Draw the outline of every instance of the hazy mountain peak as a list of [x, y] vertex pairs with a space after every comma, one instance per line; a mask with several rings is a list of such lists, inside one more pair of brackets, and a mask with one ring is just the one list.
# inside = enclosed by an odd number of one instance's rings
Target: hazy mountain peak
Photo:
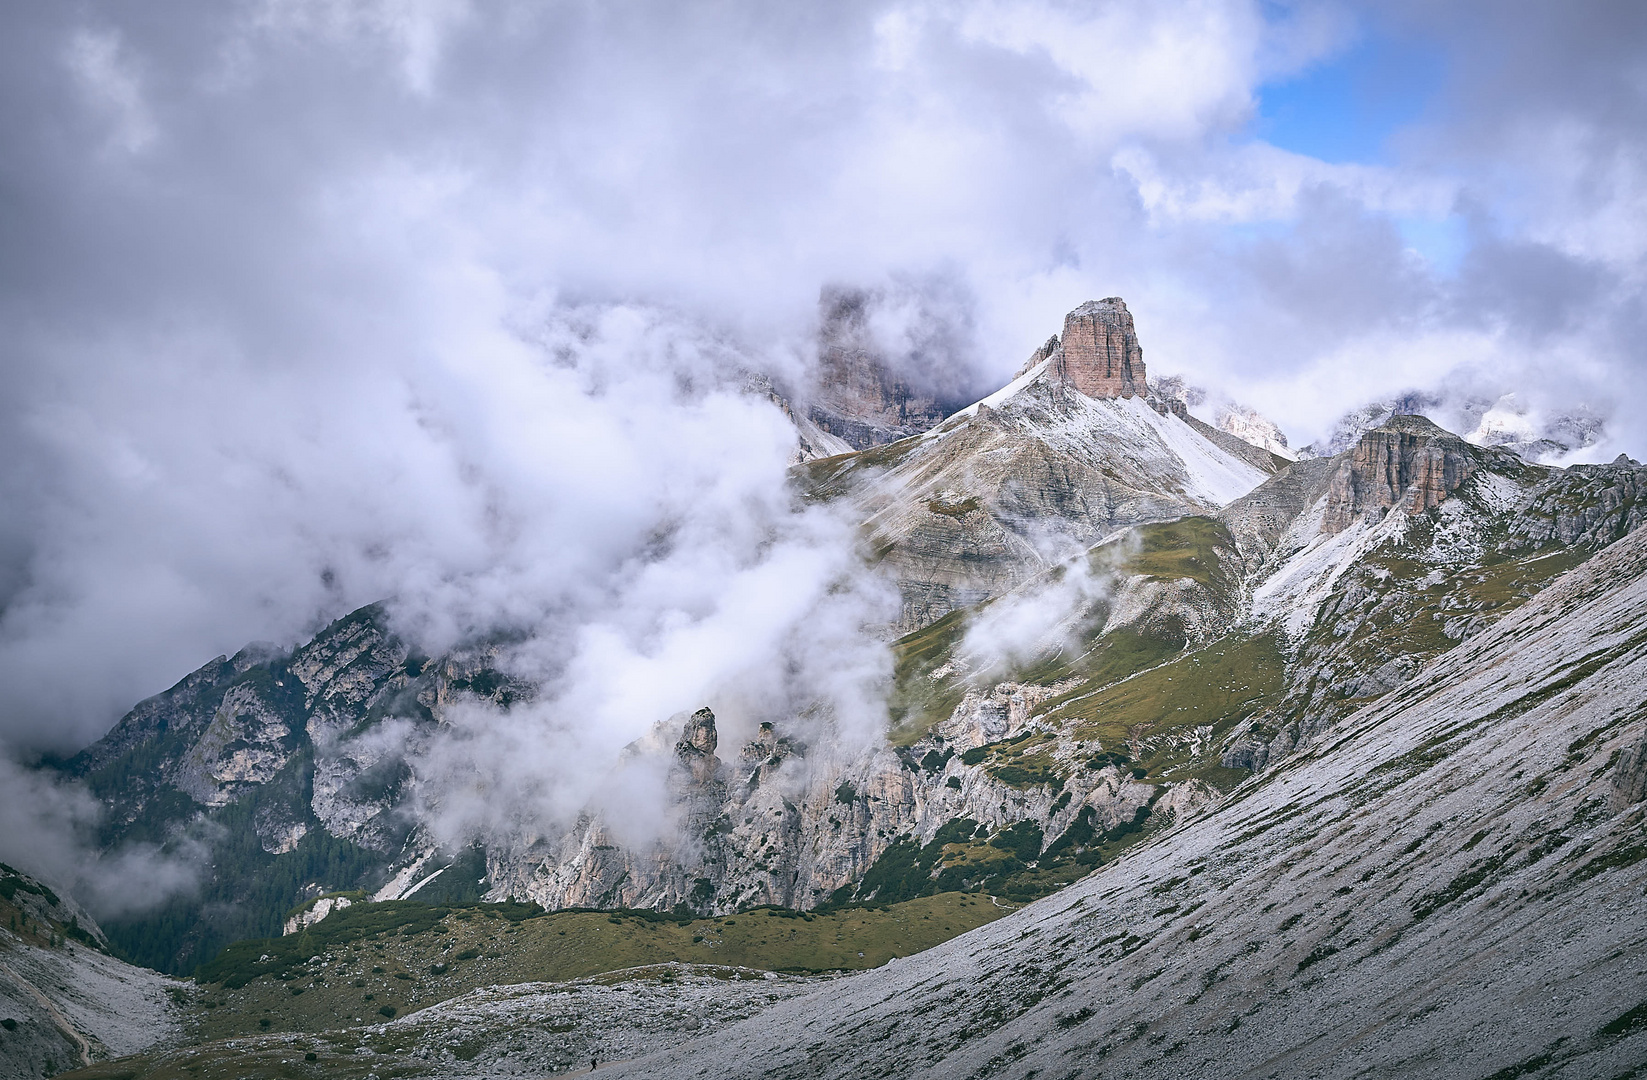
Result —
[[1507, 450], [1534, 464], [1562, 464], [1577, 451], [1596, 445], [1606, 437], [1605, 421], [1583, 406], [1550, 413], [1534, 407], [1514, 390], [1492, 396], [1444, 389], [1434, 392], [1411, 390], [1380, 401], [1369, 402], [1345, 413], [1335, 424], [1330, 435], [1299, 450], [1298, 457], [1325, 457], [1349, 450], [1365, 432], [1385, 424], [1392, 416], [1423, 414], [1443, 419], [1443, 426], [1460, 433], [1459, 437], [1476, 446]]

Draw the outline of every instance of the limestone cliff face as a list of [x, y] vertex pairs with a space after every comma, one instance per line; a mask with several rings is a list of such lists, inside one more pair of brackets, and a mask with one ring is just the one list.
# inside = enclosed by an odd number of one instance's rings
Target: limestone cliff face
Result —
[[1341, 532], [1360, 517], [1398, 507], [1412, 515], [1433, 509], [1455, 491], [1479, 468], [1478, 450], [1421, 416], [1397, 415], [1362, 436], [1331, 481], [1323, 527], [1329, 534]]
[[205, 806], [224, 806], [252, 785], [265, 784], [283, 769], [297, 746], [297, 740], [279, 702], [281, 686], [259, 686], [254, 683], [241, 683], [229, 689], [204, 733], [191, 750], [174, 776], [177, 786]]
[[1026, 820], [1037, 824], [1047, 847], [1085, 815], [1101, 831], [1133, 820], [1140, 809], [1156, 802], [1158, 810], [1189, 813], [1211, 794], [1191, 783], [1163, 802], [1156, 788], [1114, 764], [1095, 769], [1084, 764], [1094, 748], [1048, 738], [1053, 758], [1068, 775], [1062, 782], [1008, 783], [981, 763], [964, 761], [968, 750], [1043, 732], [1032, 710], [1054, 693], [1049, 687], [1002, 683], [969, 693], [951, 717], [908, 748], [872, 747], [848, 756], [814, 753], [780, 735], [769, 722], [730, 762], [718, 758], [715, 716], [704, 708], [686, 720], [668, 761], [670, 817], [649, 844], [620, 844], [597, 814], [577, 820], [563, 837], [525, 849], [489, 851], [488, 874], [494, 895], [528, 898], [549, 908], [582, 907], [686, 908], [723, 914], [762, 904], [810, 909], [861, 878], [900, 839], [928, 843], [948, 822], [968, 818], [992, 832]]
[[1086, 302], [1066, 315], [1058, 356], [1055, 362], [1057, 377], [1075, 390], [1092, 398], [1131, 397], [1144, 394], [1146, 387], [1146, 371], [1132, 317], [1121, 297]]

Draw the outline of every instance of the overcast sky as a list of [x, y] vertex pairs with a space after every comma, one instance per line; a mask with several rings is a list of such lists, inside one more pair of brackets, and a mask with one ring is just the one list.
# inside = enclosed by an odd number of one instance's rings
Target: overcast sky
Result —
[[[290, 643], [358, 604], [394, 595], [404, 623], [437, 645], [498, 620], [541, 626], [589, 686], [695, 676], [675, 693], [627, 704], [637, 716], [714, 696], [770, 659], [739, 646], [742, 626], [781, 641], [801, 624], [847, 627], [885, 602], [871, 590], [838, 599], [840, 523], [784, 517], [782, 417], [717, 381], [740, 367], [796, 376], [808, 361], [820, 285], [876, 287], [953, 330], [941, 336], [983, 390], [1003, 381], [1080, 301], [1120, 294], [1134, 311], [1151, 373], [1180, 373], [1266, 412], [1300, 445], [1323, 434], [1346, 409], [1409, 387], [1515, 400], [1535, 418], [1586, 408], [1608, 424], [1591, 457], [1646, 456], [1643, 271], [1647, 266], [1647, 6], [1636, 2], [1277, 3], [1210, 0], [1091, 3], [474, 3], [462, 1], [39, 2], [0, 11], [0, 674], [0, 741], [65, 750], [96, 737], [133, 702], [252, 639]], [[760, 585], [779, 568], [793, 587], [780, 605]]]

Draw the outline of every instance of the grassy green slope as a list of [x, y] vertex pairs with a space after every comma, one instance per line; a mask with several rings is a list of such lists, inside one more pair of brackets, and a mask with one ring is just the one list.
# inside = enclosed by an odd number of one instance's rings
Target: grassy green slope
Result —
[[[910, 746], [952, 713], [974, 681], [960, 671], [934, 677], [955, 655], [973, 618], [992, 602], [957, 611], [894, 642], [894, 684], [889, 703], [891, 739], [895, 745]], [[1099, 600], [1091, 610], [1087, 629], [1075, 640], [1017, 671], [995, 674], [990, 681], [1005, 679], [1037, 685], [1051, 685], [1076, 678], [1082, 684], [1075, 693], [1084, 694], [1160, 664], [1181, 652], [1188, 643], [1182, 628], [1169, 618], [1144, 627], [1106, 629], [1107, 607]], [[1236, 587], [1218, 552], [1234, 548], [1226, 527], [1211, 518], [1193, 517], [1141, 526], [1087, 554], [1095, 571], [1162, 581], [1190, 580], [1218, 595], [1225, 595]]]
[[430, 906], [409, 901], [359, 905], [334, 914], [304, 932], [281, 938], [238, 942], [200, 970], [198, 1038], [209, 1039], [261, 1031], [316, 1031], [356, 1022], [374, 1022], [454, 997], [477, 987], [533, 981], [563, 981], [611, 971], [672, 961], [800, 972], [863, 969], [913, 954], [999, 917], [1013, 908], [977, 894], [946, 893], [888, 905], [805, 915], [761, 909], [723, 918], [680, 921], [647, 913], [543, 912], [531, 905]]
[[1126, 747], [1151, 775], [1169, 775], [1189, 760], [1182, 733], [1204, 726], [1212, 727], [1212, 741], [1274, 701], [1283, 687], [1284, 659], [1273, 635], [1233, 636], [1108, 684], [1084, 683], [1045, 703], [1043, 715], [1053, 721], [1073, 721], [1072, 734], [1077, 741], [1096, 741], [1104, 747]]

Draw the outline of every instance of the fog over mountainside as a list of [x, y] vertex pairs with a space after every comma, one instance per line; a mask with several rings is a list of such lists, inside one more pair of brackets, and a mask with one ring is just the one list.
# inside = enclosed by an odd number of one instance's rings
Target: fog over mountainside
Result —
[[[234, 1066], [274, 1076], [292, 1047], [309, 1046], [317, 1075], [357, 1075], [340, 1046], [407, 1075], [492, 1076], [617, 1056], [629, 1075], [935, 1075], [1059, 1064], [1072, 1075], [1098, 1075], [1116, 1060], [1145, 1075], [1209, 1071], [1347, 1076], [1366, 1067], [1484, 1076], [1555, 1066], [1565, 1075], [1612, 1075], [1639, 1055], [1646, 987], [1631, 960], [1646, 929], [1628, 901], [1647, 775], [1640, 666], [1647, 465], [1544, 467], [1398, 412], [1334, 456], [1290, 462], [1199, 421], [1150, 387], [1122, 300], [1081, 304], [1015, 382], [921, 434], [793, 469], [797, 498], [861, 522], [861, 553], [903, 596], [883, 738], [851, 739], [827, 697], [774, 711], [734, 754], [711, 707], [660, 721], [582, 789], [556, 758], [555, 683], [537, 684], [510, 661], [521, 641], [500, 637], [430, 657], [407, 645], [378, 604], [357, 611], [293, 652], [256, 648], [214, 661], [135, 711], [66, 767], [106, 804], [105, 843], [194, 833], [212, 854], [200, 894], [116, 922], [108, 940], [155, 965], [196, 972], [190, 1032], [122, 1064], [133, 1077]], [[816, 973], [885, 965], [875, 973], [743, 990], [761, 967]], [[1015, 545], [1012, 530], [1039, 524], [1066, 545]], [[530, 782], [497, 798], [474, 780]], [[501, 749], [475, 738], [526, 731]]]
[[[1020, 901], [1046, 893], [1310, 745], [1359, 703], [1399, 687], [1440, 651], [1483, 630], [1550, 581], [1641, 523], [1647, 468], [1634, 462], [1550, 470], [1501, 448], [1477, 447], [1417, 415], [1391, 414], [1337, 456], [1291, 461], [1195, 419], [1181, 399], [1154, 391], [1128, 305], [1114, 297], [1078, 305], [1012, 383], [922, 432], [790, 470], [795, 554], [779, 532], [723, 604], [754, 603], [675, 658], [666, 649], [614, 666], [543, 659], [554, 640], [505, 630], [427, 652], [390, 602], [361, 608], [292, 651], [255, 646], [218, 659], [128, 714], [109, 735], [66, 763], [63, 777], [85, 784], [105, 808], [98, 845], [113, 858], [137, 845], [211, 865], [191, 894], [109, 924], [122, 949], [159, 968], [187, 972], [236, 938], [275, 933], [294, 903], [348, 892], [376, 899], [531, 901], [549, 909], [646, 909], [697, 918], [767, 905], [804, 911], [986, 888]], [[809, 588], [809, 519], [854, 538]], [[653, 575], [673, 562], [665, 548], [646, 569]], [[1206, 694], [1182, 699], [1175, 677]], [[761, 610], [777, 620], [749, 635]]]
[[[1460, 656], [1519, 670], [1534, 661], [1515, 628], [1527, 610], [1563, 623], [1561, 648], [1631, 627], [1583, 627], [1561, 599], [1611, 566], [1627, 578], [1647, 509], [1647, 17], [1639, 3], [853, 0], [830, 6], [482, 3], [480, 0], [89, 1], [0, 12], [0, 956], [29, 1023], [27, 1073], [134, 1050], [85, 985], [130, 1003], [185, 1054], [194, 1043], [387, 1024], [491, 985], [647, 968], [732, 1024], [787, 995], [721, 994], [704, 968], [824, 973], [873, 966], [1005, 917], [1026, 924], [1128, 866], [1178, 864], [1185, 837], [1207, 837], [1316, 768], [1320, 806], [1422, 816], [1419, 788], [1363, 790], [1355, 769], [1381, 767], [1377, 732], [1446, 723], [1410, 696], [1464, 694]], [[1582, 792], [1545, 770], [1510, 787], [1504, 820], [1582, 810], [1615, 783], [1623, 822], [1639, 803], [1627, 681], [1610, 683], [1607, 739], [1568, 738]], [[532, 1069], [599, 1045], [594, 1015], [615, 1017], [632, 1050], [665, 1050], [678, 1021], [648, 1020], [649, 988], [605, 1000]], [[519, 1064], [506, 1044], [394, 1050], [435, 1069], [460, 1060]], [[1127, 1002], [1083, 1004], [1116, 1025], [1160, 988], [1126, 963]], [[960, 1057], [983, 1072], [1020, 1067], [963, 1023]], [[447, 1007], [492, 1032], [503, 999]], [[1576, 895], [1581, 936], [1602, 918], [1594, 885]], [[1270, 841], [1232, 840], [1275, 882]], [[201, 975], [186, 991], [120, 965]], [[1630, 656], [1607, 653], [1596, 679], [1623, 680]]]

